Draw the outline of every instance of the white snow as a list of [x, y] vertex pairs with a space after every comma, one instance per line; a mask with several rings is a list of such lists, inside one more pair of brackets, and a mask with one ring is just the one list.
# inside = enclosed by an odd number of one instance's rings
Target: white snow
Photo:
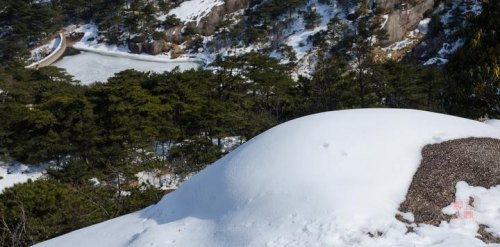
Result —
[[[284, 43], [292, 47], [296, 54], [298, 70], [293, 73], [293, 78], [298, 80], [298, 76], [310, 77], [316, 66], [317, 60], [317, 55], [312, 44], [309, 40], [309, 37], [318, 33], [319, 32], [328, 28], [328, 24], [332, 18], [336, 15], [341, 19], [343, 19], [342, 9], [338, 7], [336, 1], [332, 2], [325, 1], [311, 0], [308, 4], [301, 9], [296, 13], [294, 13], [294, 20], [288, 30], [286, 30], [287, 36]], [[307, 11], [309, 7], [313, 7], [320, 18], [319, 24], [314, 28], [309, 30], [305, 28], [305, 22], [301, 13]]]
[[[487, 231], [500, 238], [500, 185], [488, 189], [481, 187], [470, 186], [465, 182], [461, 181], [456, 184], [456, 189], [455, 202], [442, 210], [445, 214], [456, 215], [454, 219], [450, 221], [449, 225], [457, 230], [467, 231], [473, 230], [470, 234], [474, 234], [479, 228], [479, 224], [487, 225], [488, 227]], [[473, 198], [473, 203], [468, 199]]]
[[171, 71], [178, 66], [182, 70], [187, 70], [193, 68], [197, 68], [201, 65], [195, 62], [183, 61], [178, 61], [162, 62], [138, 60], [125, 57], [103, 55], [91, 52], [82, 52], [81, 54], [65, 57], [53, 64], [54, 66], [66, 69], [69, 74], [73, 75], [75, 79], [80, 81], [84, 84], [89, 84], [98, 81], [104, 82], [118, 72], [128, 69], [133, 69], [146, 72], [148, 71], [157, 72]]
[[486, 120], [485, 123], [498, 128], [500, 129], [500, 120], [498, 119], [488, 119], [490, 120]]
[[[180, 4], [180, 6], [171, 10], [168, 15], [174, 15], [182, 21], [186, 23], [194, 22], [198, 25], [202, 18], [209, 14], [214, 7], [219, 6], [224, 4], [224, 0], [188, 0]], [[159, 18], [165, 18], [165, 16]]]
[[[420, 151], [424, 145], [452, 139], [475, 136], [500, 138], [500, 130], [485, 123], [445, 115], [414, 110], [378, 109], [362, 109], [323, 113], [297, 119], [275, 127], [252, 139], [184, 183], [179, 189], [163, 198], [159, 203], [137, 212], [67, 234], [35, 246], [184, 246], [404, 246], [485, 246], [475, 235], [474, 228], [462, 222], [443, 223], [440, 227], [424, 225], [415, 228], [415, 232], [406, 234], [406, 226], [395, 218], [400, 203], [405, 199], [405, 195], [421, 159]], [[498, 188], [491, 194], [478, 196], [478, 210], [486, 216], [497, 216], [499, 211], [489, 207], [498, 206]], [[380, 237], [370, 238], [368, 232], [382, 232]]]
[[387, 23], [389, 19], [389, 15], [385, 14], [386, 15], [382, 15], [383, 20], [380, 26], [380, 28], [384, 28]]
[[431, 20], [431, 18], [426, 18], [424, 19], [423, 19], [419, 22], [418, 27], [419, 32], [423, 34], [427, 34], [429, 30], [429, 24]]
[[318, 2], [320, 1], [313, 0], [302, 10], [307, 12], [307, 8], [311, 6], [315, 6], [316, 12], [321, 18], [319, 25], [312, 29], [308, 31], [305, 27], [305, 23], [302, 17], [295, 17], [296, 19], [289, 31], [291, 35], [290, 34], [284, 42], [294, 48], [298, 59], [303, 58], [313, 47], [308, 41], [309, 37], [323, 30], [326, 30], [331, 18], [342, 10], [337, 6], [335, 2], [332, 4], [325, 4]]
[[457, 39], [451, 43], [445, 42], [442, 47], [438, 52], [437, 56], [430, 59], [423, 64], [425, 65], [440, 64], [444, 64], [448, 62], [448, 59], [445, 58], [457, 51], [459, 48], [463, 46], [464, 42], [465, 41], [461, 39]]
[[41, 178], [46, 170], [51, 164], [44, 164], [32, 166], [28, 166], [20, 163], [10, 163], [0, 162], [0, 177], [2, 177], [0, 180], [0, 194], [6, 188], [11, 187], [16, 184], [25, 182], [29, 179], [34, 180]]

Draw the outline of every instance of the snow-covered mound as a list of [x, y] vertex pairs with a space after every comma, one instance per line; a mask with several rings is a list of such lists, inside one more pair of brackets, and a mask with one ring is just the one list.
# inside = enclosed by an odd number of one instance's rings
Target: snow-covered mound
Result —
[[330, 112], [309, 116], [282, 124], [252, 139], [186, 182], [176, 191], [166, 196], [158, 203], [143, 210], [71, 233], [43, 243], [36, 246], [256, 246], [459, 246], [465, 242], [468, 246], [483, 246], [482, 242], [474, 237], [474, 232], [461, 230], [460, 223], [444, 227], [426, 226], [415, 228], [413, 233], [406, 234], [407, 227], [395, 218], [400, 203], [404, 201], [407, 190], [421, 159], [420, 149], [427, 144], [464, 137], [489, 137], [500, 138], [500, 131], [485, 123], [433, 113], [412, 110], [367, 109]]
[[491, 120], [486, 120], [485, 123], [498, 128], [500, 129], [500, 120], [496, 119], [489, 119]]

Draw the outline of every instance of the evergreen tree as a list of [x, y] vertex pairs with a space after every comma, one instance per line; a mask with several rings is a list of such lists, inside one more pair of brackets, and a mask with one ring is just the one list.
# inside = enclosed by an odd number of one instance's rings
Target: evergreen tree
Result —
[[469, 117], [476, 118], [484, 116], [496, 117], [500, 117], [500, 97], [499, 93], [500, 83], [500, 66], [498, 61], [500, 56], [499, 32], [498, 25], [500, 21], [500, 2], [496, 1], [485, 1], [483, 4], [483, 12], [473, 21], [472, 26], [467, 32], [469, 35], [464, 46], [457, 51], [446, 67], [446, 72], [450, 75], [449, 85], [446, 91], [447, 111], [453, 114]]

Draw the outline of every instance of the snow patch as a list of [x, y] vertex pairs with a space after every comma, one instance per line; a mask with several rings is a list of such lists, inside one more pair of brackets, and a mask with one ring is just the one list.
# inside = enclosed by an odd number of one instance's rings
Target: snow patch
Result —
[[38, 179], [44, 176], [45, 171], [54, 164], [43, 164], [31, 166], [19, 163], [10, 163], [0, 162], [0, 194], [6, 188], [14, 186], [15, 184], [27, 182], [29, 179], [34, 180]]
[[[189, 0], [184, 2], [178, 7], [171, 10], [167, 15], [174, 15], [182, 21], [186, 23], [195, 22], [197, 26], [204, 17], [209, 14], [214, 7], [219, 6], [224, 4], [224, 0]], [[164, 16], [159, 18], [164, 20], [166, 16]]]

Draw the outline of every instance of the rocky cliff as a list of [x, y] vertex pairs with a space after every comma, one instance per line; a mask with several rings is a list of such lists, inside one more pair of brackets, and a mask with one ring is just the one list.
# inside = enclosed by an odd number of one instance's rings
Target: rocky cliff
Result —
[[433, 0], [423, 0], [411, 2], [410, 1], [392, 0], [378, 0], [376, 3], [376, 7], [381, 9], [387, 15], [388, 19], [384, 26], [389, 35], [387, 40], [383, 42], [383, 45], [388, 45], [401, 40], [408, 31], [415, 29], [419, 22], [423, 19], [425, 14], [433, 9], [435, 1]]

